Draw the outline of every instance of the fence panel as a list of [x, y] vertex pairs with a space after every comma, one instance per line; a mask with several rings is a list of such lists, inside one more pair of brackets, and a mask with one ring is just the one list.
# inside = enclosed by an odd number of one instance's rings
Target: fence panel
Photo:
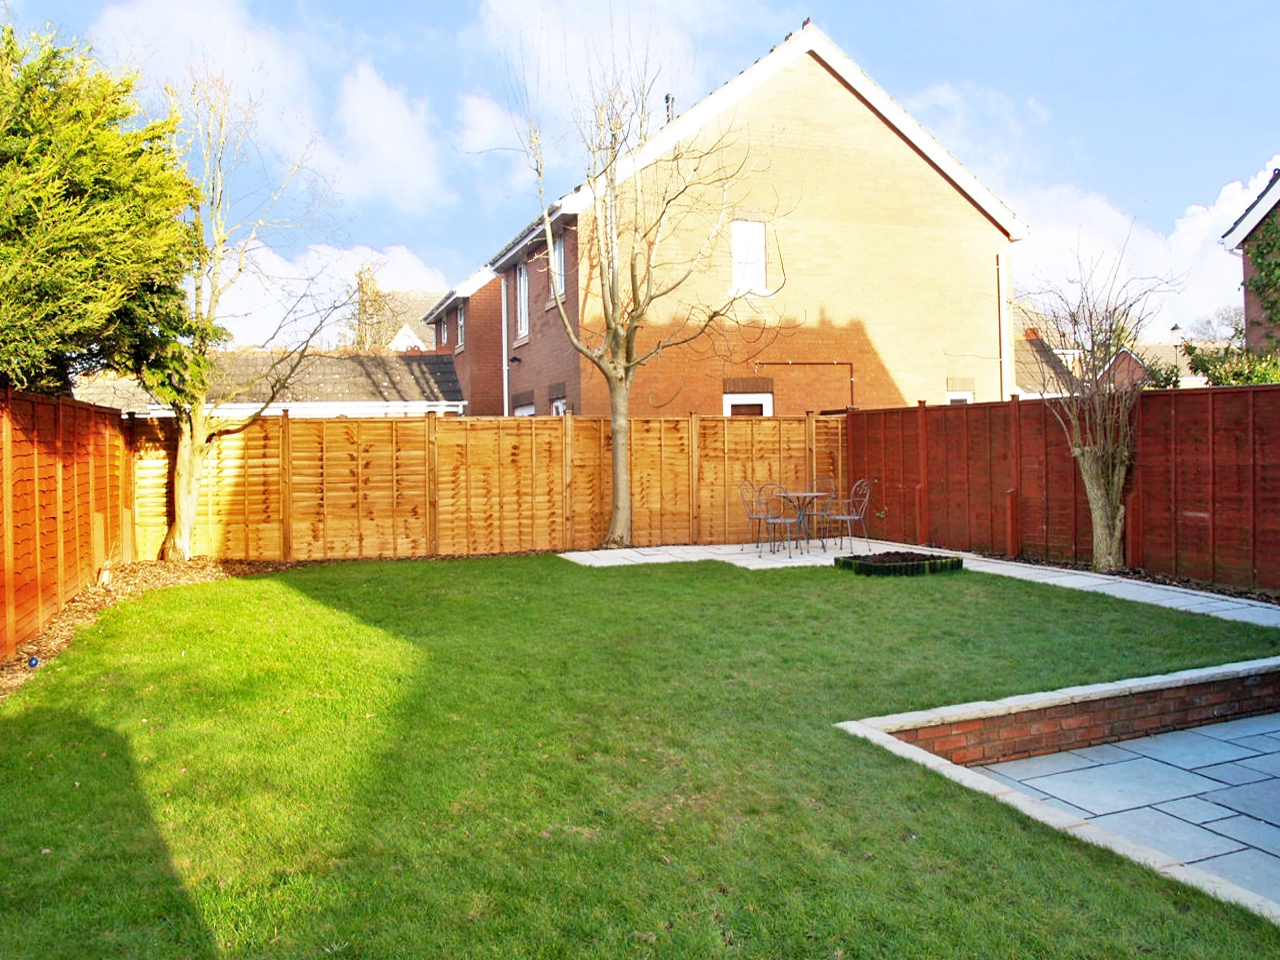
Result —
[[[1087, 564], [1093, 555], [1087, 498], [1063, 430], [1048, 402], [1014, 401], [1005, 403], [851, 412], [847, 415], [851, 476], [866, 476], [874, 485], [870, 527], [875, 535], [901, 542], [926, 542], [951, 548], [996, 553], [1009, 551], [1036, 558]], [[1280, 590], [1280, 486], [1280, 386], [1144, 392], [1136, 410], [1137, 450], [1128, 498], [1129, 563], [1157, 572], [1238, 586]]]
[[7, 656], [39, 632], [73, 595], [95, 580], [104, 562], [132, 559], [131, 531], [124, 524], [131, 518], [122, 502], [127, 495], [129, 448], [126, 427], [116, 411], [60, 399], [7, 392], [0, 396], [0, 485], [2, 489], [0, 569], [0, 657]]

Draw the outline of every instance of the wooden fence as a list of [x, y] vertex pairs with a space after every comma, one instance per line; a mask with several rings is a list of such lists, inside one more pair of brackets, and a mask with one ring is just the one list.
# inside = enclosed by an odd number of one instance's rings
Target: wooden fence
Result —
[[[959, 549], [1083, 563], [1091, 560], [1091, 527], [1086, 496], [1062, 430], [1044, 401], [1013, 402], [848, 412], [850, 476], [867, 476], [874, 486], [869, 526], [873, 535], [902, 542], [927, 543]], [[1137, 407], [1137, 453], [1127, 498], [1127, 563], [1156, 572], [1237, 586], [1280, 591], [1280, 386], [1144, 392]]]
[[66, 601], [95, 579], [106, 560], [131, 560], [131, 472], [127, 428], [118, 411], [59, 399], [6, 392], [0, 395], [0, 489], [3, 499], [0, 568], [0, 659], [12, 654], [19, 644], [39, 633]]
[[[436, 418], [314, 420], [264, 417], [242, 433], [219, 439], [206, 462], [194, 552], [229, 558], [264, 559], [370, 558], [440, 555], [465, 555], [594, 548], [604, 539], [611, 502], [610, 431], [607, 419], [579, 417], [497, 418]], [[776, 480], [795, 487], [824, 474], [846, 483], [845, 417], [735, 418], [690, 416], [631, 420], [631, 461], [634, 539], [638, 545], [739, 542], [747, 537], [747, 522], [738, 489], [741, 480]], [[136, 532], [138, 556], [156, 556], [166, 528], [170, 441], [163, 421], [139, 422], [136, 427]]]

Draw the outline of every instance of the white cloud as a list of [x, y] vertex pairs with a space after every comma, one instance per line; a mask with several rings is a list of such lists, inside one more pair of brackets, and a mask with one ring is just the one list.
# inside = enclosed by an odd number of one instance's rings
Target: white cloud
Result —
[[[515, 190], [527, 190], [535, 183], [535, 176], [522, 141], [522, 122], [507, 109], [483, 92], [459, 94], [456, 117], [457, 131], [454, 138], [458, 148], [477, 168], [498, 173], [496, 181], [481, 177], [478, 182], [479, 190], [491, 200], [505, 199]], [[559, 155], [553, 149], [546, 151], [548, 163], [559, 163]]]
[[1242, 267], [1240, 259], [1226, 250], [1219, 240], [1266, 185], [1272, 169], [1280, 163], [1278, 154], [1246, 184], [1237, 181], [1223, 186], [1213, 204], [1190, 206], [1167, 235], [1137, 222], [1101, 196], [1064, 185], [1028, 190], [1010, 200], [1031, 225], [1031, 236], [1014, 247], [1014, 271], [1018, 290], [1033, 291], [1050, 284], [1060, 285], [1076, 272], [1078, 261], [1110, 263], [1123, 252], [1126, 275], [1170, 278], [1179, 286], [1176, 292], [1164, 296], [1144, 335], [1147, 340], [1176, 340], [1179, 335], [1170, 329], [1176, 324], [1184, 329], [1194, 320], [1214, 314], [1220, 308], [1242, 304]]
[[326, 144], [321, 156], [336, 172], [341, 191], [352, 200], [383, 199], [402, 212], [417, 213], [452, 200], [454, 195], [446, 184], [439, 168], [433, 122], [426, 99], [410, 99], [403, 89], [392, 88], [368, 62], [361, 62], [343, 78], [335, 115], [341, 131], [338, 145]]
[[219, 321], [231, 331], [238, 346], [251, 346], [294, 341], [324, 319], [326, 328], [318, 342], [333, 345], [341, 328], [345, 307], [358, 270], [367, 264], [373, 266], [381, 289], [446, 291], [450, 286], [441, 271], [424, 263], [418, 256], [401, 245], [379, 250], [365, 246], [345, 248], [322, 244], [311, 244], [292, 259], [258, 243], [250, 249], [249, 268], [222, 299]]
[[343, 74], [336, 90], [329, 89], [335, 61], [328, 41], [302, 27], [287, 33], [252, 17], [243, 0], [215, 3], [176, 3], [171, 0], [132, 0], [106, 7], [92, 29], [97, 49], [109, 59], [133, 64], [156, 83], [183, 83], [193, 67], [224, 74], [238, 94], [259, 101], [257, 137], [286, 165], [307, 154], [311, 168], [332, 182], [340, 200], [379, 200], [402, 212], [418, 212], [453, 199], [438, 168], [436, 135], [426, 101], [390, 86], [369, 62], [359, 62]]

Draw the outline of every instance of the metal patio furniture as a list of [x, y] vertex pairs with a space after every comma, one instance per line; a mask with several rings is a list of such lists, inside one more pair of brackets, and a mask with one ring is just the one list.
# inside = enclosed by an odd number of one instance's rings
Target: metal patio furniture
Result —
[[[767, 506], [759, 499], [757, 491], [754, 485], [750, 480], [744, 479], [739, 483], [739, 492], [742, 499], [748, 521], [752, 528], [753, 542], [759, 554], [766, 529], [765, 525], [768, 515]], [[745, 547], [745, 542], [741, 545]]]
[[767, 514], [764, 522], [770, 546], [771, 553], [776, 552], [781, 538], [785, 537], [789, 556], [791, 556], [793, 543], [797, 541], [802, 530], [804, 519], [802, 511], [781, 484], [774, 482], [767, 482], [761, 486], [758, 492], [758, 500]]
[[848, 500], [841, 500], [828, 516], [828, 520], [839, 532], [839, 544], [843, 546], [845, 536], [852, 538], [852, 525], [855, 521], [861, 526], [865, 542], [869, 551], [870, 545], [865, 524], [865, 516], [869, 507], [870, 493], [870, 483], [863, 477], [853, 485]]

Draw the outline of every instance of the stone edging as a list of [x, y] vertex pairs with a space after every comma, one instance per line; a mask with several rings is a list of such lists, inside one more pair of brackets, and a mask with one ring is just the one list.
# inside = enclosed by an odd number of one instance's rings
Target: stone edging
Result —
[[1276, 902], [1142, 844], [1108, 831], [1076, 816], [895, 737], [893, 731], [1011, 713], [1176, 686], [1256, 675], [1280, 670], [1280, 656], [1208, 668], [1180, 671], [1168, 674], [1010, 697], [995, 701], [985, 701], [834, 724], [841, 730], [877, 745], [898, 756], [921, 765], [961, 785], [994, 798], [1055, 829], [1143, 864], [1161, 875], [1196, 888], [1220, 900], [1237, 904], [1280, 925], [1280, 903]]

